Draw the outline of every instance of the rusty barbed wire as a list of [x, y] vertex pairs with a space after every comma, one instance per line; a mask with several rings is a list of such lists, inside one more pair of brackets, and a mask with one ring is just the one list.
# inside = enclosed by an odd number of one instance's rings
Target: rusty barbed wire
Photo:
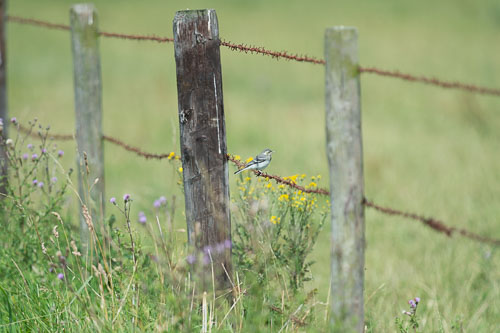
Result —
[[[161, 37], [154, 35], [144, 35], [128, 34], [109, 32], [104, 31], [100, 31], [97, 33], [101, 36], [111, 38], [125, 39], [143, 41], [143, 40], [159, 42], [160, 43], [173, 42], [175, 39], [168, 37]], [[9, 15], [7, 18], [8, 21], [23, 24], [31, 25], [53, 29], [57, 29], [61, 30], [70, 31], [72, 28], [68, 25], [62, 24], [58, 24], [46, 21], [35, 19]]]
[[[381, 206], [365, 198], [364, 197], [362, 202], [365, 207], [372, 208], [387, 215], [398, 216], [418, 221], [438, 232], [451, 236], [455, 233], [458, 233], [467, 238], [485, 243], [489, 243], [493, 245], [500, 246], [500, 239], [496, 239], [479, 235], [465, 229], [447, 226], [444, 222], [432, 217], [426, 217], [413, 213], [406, 212], [392, 208]], [[321, 188], [313, 189], [308, 189], [302, 186], [298, 185], [294, 182], [275, 175], [271, 175], [254, 170], [251, 170], [256, 176], [274, 180], [278, 183], [286, 185], [302, 191], [306, 193], [312, 193], [322, 195], [330, 195], [329, 191]], [[245, 164], [232, 155], [228, 154], [228, 159], [236, 165], [240, 169]]]
[[[114, 137], [106, 135], [103, 135], [102, 138], [106, 141], [121, 147], [126, 150], [134, 153], [139, 156], [143, 157], [147, 159], [172, 159], [176, 158], [178, 159], [177, 155], [173, 152], [161, 154], [153, 153], [149, 153], [144, 151], [137, 147], [132, 146]], [[74, 134], [55, 134], [47, 133], [47, 138], [62, 141], [69, 141], [74, 139]], [[40, 139], [40, 134], [33, 132], [33, 128], [28, 128], [19, 124], [16, 127], [19, 131], [29, 135], [32, 137]]]
[[230, 50], [253, 54], [260, 54], [271, 57], [275, 59], [279, 59], [282, 58], [288, 60], [293, 60], [299, 62], [305, 62], [324, 65], [325, 64], [325, 60], [305, 55], [291, 54], [287, 51], [273, 51], [262, 47], [243, 44], [237, 44], [227, 41], [221, 40], [220, 45], [224, 46], [230, 49]]
[[[483, 236], [462, 228], [450, 227], [440, 220], [432, 217], [426, 217], [413, 213], [407, 212], [392, 208], [379, 205], [363, 197], [363, 205], [385, 214], [393, 216], [399, 216], [418, 221], [438, 232], [443, 233], [450, 237], [455, 233], [457, 233], [467, 238], [484, 243], [488, 243], [496, 246], [500, 246], [500, 239]], [[114, 137], [103, 135], [103, 139], [139, 156], [149, 159], [180, 159], [180, 156], [173, 152], [161, 154], [149, 153], [144, 151], [137, 147], [132, 146]], [[295, 182], [276, 175], [272, 175], [255, 170], [251, 170], [256, 176], [274, 180], [276, 183], [283, 184], [301, 191], [305, 193], [309, 193], [321, 195], [331, 195], [328, 190], [321, 188], [307, 188], [299, 185]], [[71, 140], [75, 137], [70, 134], [53, 134], [48, 136], [57, 140]], [[21, 131], [40, 139], [40, 135], [33, 133], [32, 129], [24, 127], [19, 124], [15, 127]], [[243, 167], [244, 163], [230, 154], [227, 154], [227, 158], [239, 168]]]
[[62, 24], [53, 23], [46, 21], [30, 18], [21, 17], [17, 16], [7, 15], [6, 19], [8, 21], [17, 23], [22, 24], [32, 25], [41, 27], [45, 27], [51, 29], [67, 30], [68, 31], [70, 30], [70, 26]]
[[467, 238], [485, 243], [489, 243], [496, 246], [500, 246], [500, 239], [493, 238], [479, 235], [473, 232], [469, 231], [465, 229], [447, 226], [441, 221], [432, 217], [426, 217], [413, 213], [406, 212], [392, 208], [388, 207], [381, 206], [375, 203], [364, 198], [363, 201], [364, 206], [372, 208], [382, 213], [389, 215], [395, 216], [399, 216], [419, 221], [428, 226], [434, 230], [445, 234], [448, 236], [452, 236], [454, 233], [458, 233], [463, 236]]
[[[17, 129], [21, 132], [26, 134], [34, 138], [36, 138], [40, 139], [43, 134], [38, 132], [42, 130], [40, 129], [35, 131], [35, 125], [29, 128], [22, 125], [18, 123], [15, 127]], [[47, 133], [47, 138], [59, 141], [69, 141], [74, 139], [74, 135], [70, 134], [57, 134]]]
[[[446, 81], [431, 77], [414, 75], [400, 72], [396, 70], [391, 71], [382, 69], [375, 67], [366, 67], [358, 66], [359, 73], [368, 73], [386, 77], [397, 78], [407, 81], [414, 82], [419, 82], [448, 89], [456, 89], [485, 95], [500, 96], [500, 89], [481, 86], [455, 81]], [[253, 54], [259, 54], [271, 57], [275, 59], [283, 59], [322, 65], [325, 65], [326, 60], [304, 55], [292, 54], [287, 51], [273, 51], [260, 46], [254, 46], [241, 43], [238, 44], [223, 40], [221, 40], [219, 45], [229, 48], [230, 50]], [[154, 35], [146, 35], [128, 34], [100, 31], [98, 34], [104, 37], [143, 41], [153, 41], [161, 43], [172, 42], [175, 40], [169, 37], [162, 37]], [[23, 24], [27, 24], [36, 26], [69, 31], [70, 25], [58, 24], [41, 20], [10, 15], [6, 17], [8, 21]]]
[[141, 156], [147, 159], [159, 159], [157, 160], [166, 159], [172, 159], [177, 157], [179, 155], [175, 155], [173, 152], [160, 154], [153, 153], [149, 153], [141, 150], [140, 148], [129, 145], [118, 139], [110, 136], [104, 135], [103, 136], [104, 140], [119, 146], [130, 152], [132, 152], [139, 156]]
[[417, 76], [410, 74], [400, 72], [396, 70], [393, 71], [385, 70], [373, 67], [359, 67], [359, 71], [362, 73], [369, 73], [387, 77], [398, 78], [406, 81], [417, 82], [421, 82], [427, 84], [433, 85], [448, 89], [455, 89], [467, 91], [480, 94], [489, 95], [500, 96], [500, 89], [477, 86], [472, 84], [462, 83], [457, 81], [453, 82], [449, 81], [444, 81], [436, 78], [423, 76]]
[[[329, 192], [325, 189], [319, 188], [313, 189], [311, 188], [309, 189], [299, 185], [295, 182], [290, 180], [285, 179], [282, 177], [265, 173], [255, 170], [250, 170], [256, 175], [268, 179], [272, 179], [278, 183], [283, 184], [301, 191], [305, 193], [313, 193], [323, 195], [329, 195]], [[228, 160], [234, 163], [239, 169], [243, 167], [244, 163], [237, 159], [233, 155], [229, 154], [227, 156]]]

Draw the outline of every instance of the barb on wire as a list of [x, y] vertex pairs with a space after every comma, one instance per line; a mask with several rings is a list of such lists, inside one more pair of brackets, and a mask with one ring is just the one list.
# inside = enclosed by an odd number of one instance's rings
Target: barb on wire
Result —
[[286, 51], [275, 51], [269, 50], [263, 47], [260, 47], [243, 44], [237, 44], [226, 41], [221, 41], [220, 45], [224, 46], [234, 51], [238, 51], [246, 53], [255, 54], [260, 54], [270, 56], [276, 59], [284, 58], [282, 59], [293, 60], [299, 62], [305, 62], [324, 65], [325, 64], [325, 60], [312, 57], [305, 55], [291, 54]]
[[395, 78], [397, 78], [408, 81], [417, 82], [421, 82], [427, 84], [438, 86], [443, 88], [452, 89], [457, 89], [471, 92], [481, 94], [489, 95], [500, 96], [500, 89], [491, 88], [478, 86], [472, 84], [462, 83], [457, 81], [453, 82], [449, 81], [444, 81], [433, 77], [417, 76], [410, 74], [402, 73], [396, 70], [394, 71], [385, 70], [373, 67], [359, 67], [359, 71], [362, 73], [368, 73]]
[[434, 230], [446, 234], [447, 236], [451, 236], [455, 233], [458, 233], [463, 236], [471, 239], [485, 243], [489, 243], [493, 245], [500, 246], [500, 239], [497, 239], [479, 235], [468, 230], [454, 227], [447, 226], [441, 221], [437, 219], [430, 217], [426, 217], [412, 213], [402, 211], [398, 210], [388, 207], [384, 207], [377, 204], [364, 198], [362, 203], [366, 206], [388, 215], [399, 216], [419, 221], [428, 226]]

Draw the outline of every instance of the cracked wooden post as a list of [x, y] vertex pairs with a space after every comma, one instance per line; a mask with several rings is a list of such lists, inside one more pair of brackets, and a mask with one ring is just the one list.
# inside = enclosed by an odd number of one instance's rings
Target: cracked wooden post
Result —
[[[211, 290], [214, 281], [217, 290], [230, 287], [228, 276], [231, 276], [231, 227], [230, 222], [227, 154], [220, 57], [220, 45], [218, 23], [215, 10], [207, 10], [189, 10], [177, 12], [173, 22], [177, 79], [180, 138], [185, 198], [185, 208], [189, 243], [197, 250], [201, 258], [194, 266], [194, 270], [202, 282], [200, 291]], [[215, 271], [215, 281], [212, 280], [212, 263]]]
[[[6, 60], [7, 55], [6, 48], [6, 27], [7, 5], [7, 0], [0, 0], [0, 117], [3, 122], [3, 127], [0, 134], [5, 141], [8, 137], [8, 129], [9, 123], [7, 105], [7, 86], [6, 77], [7, 73]], [[0, 145], [0, 200], [4, 198], [3, 194], [7, 194], [8, 178], [8, 162], [4, 146]]]
[[327, 29], [325, 35], [326, 85], [326, 111], [327, 153], [329, 164], [331, 203], [331, 305], [330, 320], [332, 332], [364, 332], [364, 259], [365, 237], [364, 207], [363, 203], [364, 191], [362, 145], [360, 95], [360, 87], [358, 61], [357, 28], [339, 26]]
[[[105, 202], [104, 191], [104, 173], [102, 127], [102, 90], [100, 60], [98, 44], [98, 31], [97, 12], [92, 4], [78, 4], [71, 7], [70, 12], [71, 33], [74, 70], [75, 111], [76, 127], [76, 138], [78, 150], [77, 158], [79, 185], [79, 194], [83, 202], [87, 205], [92, 217], [94, 226], [98, 231], [102, 226], [97, 226], [104, 215], [104, 206]], [[82, 239], [82, 245], [88, 244], [89, 238], [89, 229], [85, 220], [81, 215], [80, 227]]]

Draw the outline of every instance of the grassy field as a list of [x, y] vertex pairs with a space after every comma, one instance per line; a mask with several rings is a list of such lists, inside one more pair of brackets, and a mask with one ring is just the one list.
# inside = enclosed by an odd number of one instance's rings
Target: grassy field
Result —
[[[176, 10], [213, 7], [217, 10], [221, 39], [322, 57], [324, 28], [335, 25], [350, 25], [359, 28], [360, 64], [500, 88], [500, 3], [494, 0], [430, 1], [285, 1], [219, 2], [185, 1], [94, 1], [99, 11], [102, 31], [172, 36], [172, 20]], [[468, 228], [480, 234], [500, 238], [500, 99], [432, 87], [364, 74], [362, 78], [362, 100], [366, 196], [382, 204], [437, 217], [456, 227]], [[457, 331], [451, 327], [459, 322], [465, 332], [495, 332], [500, 326], [500, 258], [497, 249], [459, 237], [447, 238], [412, 221], [384, 216], [367, 209], [366, 216], [367, 231], [365, 302], [368, 325], [372, 332], [395, 332], [394, 321], [411, 297], [420, 296], [421, 330], [425, 332]], [[323, 175], [321, 186], [328, 187], [324, 121], [324, 70], [322, 66], [274, 60], [266, 57], [236, 53], [223, 48], [221, 52], [228, 151], [246, 157], [253, 156], [267, 146], [277, 151], [267, 172], [283, 175]], [[104, 132], [153, 152], [179, 151], [174, 45], [103, 39], [99, 42], [102, 56]], [[72, 132], [74, 128], [71, 47], [69, 33], [13, 24], [8, 24], [8, 94], [10, 115], [24, 121], [37, 117], [44, 124], [50, 124], [55, 133]], [[138, 208], [149, 207], [158, 196], [176, 191], [175, 176], [165, 161], [145, 161], [114, 146], [106, 145], [106, 191], [109, 196], [134, 195]], [[70, 1], [9, 1], [9, 14], [67, 23]], [[312, 255], [318, 263], [313, 266], [314, 279], [307, 287], [318, 288], [321, 299], [326, 300], [329, 280], [329, 231], [325, 228]], [[66, 167], [73, 166], [75, 147], [70, 143], [64, 143]]]

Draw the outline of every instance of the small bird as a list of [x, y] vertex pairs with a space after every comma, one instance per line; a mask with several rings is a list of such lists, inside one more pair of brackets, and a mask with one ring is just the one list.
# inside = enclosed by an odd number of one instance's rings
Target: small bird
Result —
[[248, 163], [244, 165], [244, 167], [236, 171], [234, 174], [237, 174], [241, 172], [246, 170], [255, 169], [259, 171], [259, 172], [265, 168], [270, 164], [272, 157], [273, 156], [271, 156], [273, 152], [272, 150], [267, 148], [268, 149], [263, 150], [262, 152], [249, 162]]

